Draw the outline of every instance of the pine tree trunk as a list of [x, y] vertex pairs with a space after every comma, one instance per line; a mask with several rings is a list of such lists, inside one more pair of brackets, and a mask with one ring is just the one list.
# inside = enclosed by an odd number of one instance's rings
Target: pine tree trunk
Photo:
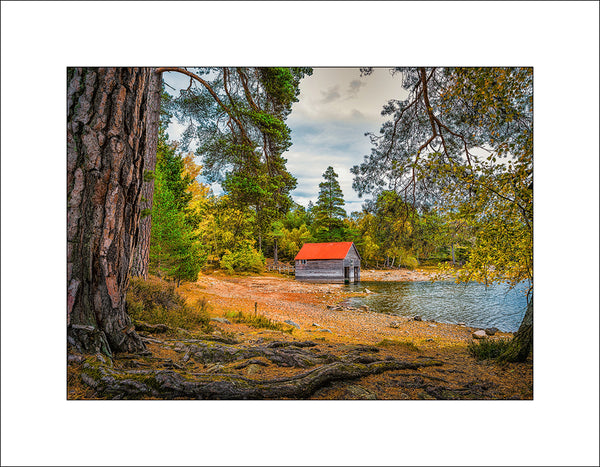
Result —
[[84, 352], [135, 352], [145, 349], [145, 345], [135, 332], [125, 308], [125, 297], [132, 257], [137, 242], [146, 142], [150, 68], [68, 68], [67, 119], [67, 320], [69, 343]]
[[278, 263], [278, 249], [277, 238], [274, 238], [274, 264], [277, 265]]
[[533, 297], [528, 302], [526, 312], [522, 322], [517, 332], [513, 338], [509, 347], [499, 358], [500, 361], [515, 362], [522, 362], [526, 361], [533, 347]]
[[141, 277], [147, 279], [148, 273], [151, 227], [151, 217], [149, 214], [152, 208], [154, 189], [154, 179], [148, 175], [155, 173], [156, 156], [160, 115], [161, 74], [154, 71], [156, 69], [151, 69], [148, 90], [148, 112], [146, 124], [146, 138], [145, 147], [146, 153], [144, 159], [144, 182], [142, 186], [141, 203], [141, 210], [142, 216], [139, 223], [139, 229], [138, 242], [135, 251], [130, 272], [131, 276]]

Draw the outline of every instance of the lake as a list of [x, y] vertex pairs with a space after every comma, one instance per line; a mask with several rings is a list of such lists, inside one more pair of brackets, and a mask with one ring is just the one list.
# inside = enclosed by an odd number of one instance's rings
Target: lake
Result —
[[523, 282], [511, 290], [506, 284], [494, 284], [487, 287], [483, 284], [473, 282], [458, 284], [452, 281], [386, 282], [376, 282], [367, 281], [344, 286], [346, 290], [361, 292], [367, 289], [373, 293], [363, 297], [351, 297], [344, 302], [351, 306], [367, 305], [371, 311], [408, 317], [419, 315], [422, 319], [455, 324], [463, 321], [467, 326], [482, 328], [495, 327], [505, 332], [516, 332], [525, 313], [527, 284]]

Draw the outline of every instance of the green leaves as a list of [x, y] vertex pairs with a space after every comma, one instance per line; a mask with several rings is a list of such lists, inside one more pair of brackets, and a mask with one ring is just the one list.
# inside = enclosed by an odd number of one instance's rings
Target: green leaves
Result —
[[187, 214], [187, 208], [192, 195], [187, 191], [193, 180], [190, 176], [184, 175], [184, 164], [181, 155], [176, 153], [175, 146], [167, 143], [166, 136], [162, 134], [158, 144], [156, 169], [155, 174], [155, 189], [153, 198], [151, 235], [150, 242], [150, 271], [157, 275], [179, 281], [184, 280], [195, 281], [206, 256], [204, 249], [198, 241], [194, 230], [195, 224]]
[[315, 217], [313, 227], [314, 236], [320, 241], [340, 241], [344, 239], [345, 235], [343, 224], [343, 220], [346, 216], [346, 212], [343, 208], [344, 202], [343, 195], [333, 167], [329, 166], [323, 175], [324, 181], [319, 184], [320, 190], [317, 202], [313, 210]]

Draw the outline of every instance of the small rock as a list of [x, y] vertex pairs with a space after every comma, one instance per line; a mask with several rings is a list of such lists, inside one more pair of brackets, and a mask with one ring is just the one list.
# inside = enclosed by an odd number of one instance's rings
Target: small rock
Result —
[[475, 339], [485, 339], [487, 336], [485, 330], [479, 330], [472, 333], [472, 337]]
[[316, 323], [312, 323], [312, 326], [315, 327], [322, 327], [320, 325]]
[[336, 307], [333, 305], [327, 305], [326, 308], [329, 309], [333, 309]]
[[425, 340], [427, 341], [425, 342], [431, 342], [435, 341], [431, 338], [429, 338]]
[[362, 311], [369, 312], [370, 310], [370, 308], [368, 306], [364, 305], [362, 307], [361, 305], [358, 309]]
[[332, 333], [332, 331], [328, 329], [324, 329], [326, 328], [322, 329], [322, 332]]
[[219, 317], [214, 317], [216, 318], [211, 318], [210, 321], [218, 322], [224, 324], [231, 324], [231, 323], [228, 319]]
[[499, 332], [499, 329], [495, 327], [485, 328], [485, 333], [490, 336], [492, 336]]
[[373, 292], [366, 288], [365, 287], [364, 293], [370, 294], [368, 293], [373, 293]]
[[438, 326], [434, 324], [430, 324], [427, 326], [431, 327], [435, 327], [434, 328]]
[[459, 322], [459, 323], [456, 324], [460, 326], [464, 326], [467, 324], [463, 322]]
[[391, 321], [388, 326], [392, 328], [399, 328], [401, 327], [401, 323], [397, 321]]
[[291, 320], [287, 320], [283, 322], [290, 325], [291, 325], [299, 329], [300, 329], [300, 325], [299, 325]]
[[420, 316], [416, 316], [412, 319], [415, 321], [422, 321], [422, 317]]

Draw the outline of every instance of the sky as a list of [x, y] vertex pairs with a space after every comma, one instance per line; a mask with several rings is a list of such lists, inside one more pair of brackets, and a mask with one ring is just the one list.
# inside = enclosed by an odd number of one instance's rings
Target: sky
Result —
[[[312, 75], [304, 78], [300, 84], [300, 94], [286, 122], [292, 131], [292, 147], [283, 155], [288, 161], [287, 166], [290, 173], [297, 178], [297, 187], [291, 194], [294, 201], [306, 207], [310, 201], [316, 203], [323, 174], [328, 166], [332, 166], [337, 175], [346, 203], [344, 207], [349, 215], [352, 211], [360, 211], [363, 201], [352, 188], [351, 167], [362, 162], [364, 156], [369, 154], [371, 145], [365, 133], [370, 132], [377, 133], [385, 119], [380, 113], [383, 106], [390, 98], [406, 98], [406, 92], [401, 86], [401, 75], [392, 76], [388, 68], [376, 68], [370, 76], [362, 77], [358, 68], [340, 68], [314, 68]], [[189, 85], [189, 78], [176, 73], [164, 73], [165, 82], [177, 90], [168, 89], [172, 94]], [[175, 121], [169, 127], [169, 137], [176, 140], [180, 137], [183, 127]], [[219, 194], [220, 188], [213, 184], [213, 191]]]

